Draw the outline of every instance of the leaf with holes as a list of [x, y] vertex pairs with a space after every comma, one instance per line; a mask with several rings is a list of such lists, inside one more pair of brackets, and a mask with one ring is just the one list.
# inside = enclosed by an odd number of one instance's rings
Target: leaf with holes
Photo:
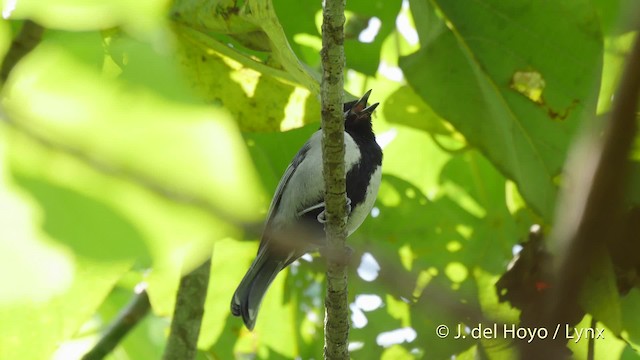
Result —
[[[423, 17], [414, 15], [421, 38], [421, 51], [401, 59], [400, 63], [409, 83], [434, 111], [455, 126], [471, 143], [479, 148], [505, 175], [516, 182], [525, 200], [547, 221], [551, 221], [557, 191], [556, 178], [560, 173], [570, 141], [582, 116], [595, 113], [593, 105], [601, 71], [602, 39], [596, 14], [589, 1], [583, 0], [566, 3], [525, 0], [511, 1], [482, 0], [469, 2], [435, 1], [436, 8], [430, 10], [441, 15], [447, 26], [435, 24], [421, 24]], [[412, 2], [413, 7], [429, 8], [424, 0]]]

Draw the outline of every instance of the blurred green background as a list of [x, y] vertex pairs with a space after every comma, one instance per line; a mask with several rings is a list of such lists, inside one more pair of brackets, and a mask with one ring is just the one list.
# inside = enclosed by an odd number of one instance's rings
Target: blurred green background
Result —
[[[135, 1], [3, 0], [0, 27], [0, 53], [4, 55], [28, 18], [46, 28], [41, 43], [16, 65], [2, 88], [0, 147], [0, 359], [78, 359], [87, 351], [141, 282], [146, 282], [153, 311], [107, 359], [158, 359], [162, 354], [180, 276], [213, 255], [211, 276], [199, 346], [201, 359], [322, 359], [324, 264], [317, 254], [303, 258], [277, 278], [264, 301], [255, 331], [249, 333], [229, 311], [229, 300], [257, 250], [260, 228], [277, 182], [296, 151], [319, 126], [320, 1], [141, 0]], [[636, 34], [629, 16], [639, 11], [634, 0], [501, 1], [349, 0], [347, 4], [345, 90], [356, 97], [373, 88], [371, 101], [381, 103], [374, 117], [374, 129], [384, 150], [383, 181], [372, 216], [347, 240], [355, 255], [349, 282], [352, 315], [351, 356], [355, 359], [513, 358], [515, 349], [507, 340], [439, 339], [434, 330], [441, 323], [453, 328], [466, 319], [450, 305], [467, 306], [496, 321], [517, 322], [519, 311], [498, 300], [494, 284], [505, 271], [516, 244], [526, 239], [529, 227], [535, 222], [550, 230], [563, 164], [575, 134], [596, 115], [608, 112], [625, 56]], [[636, 288], [623, 298], [606, 286], [595, 288], [589, 313], [613, 307], [600, 326], [608, 326], [606, 339], [596, 343], [596, 359], [640, 358], [640, 291]], [[569, 345], [579, 359], [587, 355], [587, 340]], [[638, 182], [628, 196], [631, 204], [640, 205]], [[636, 147], [633, 161], [640, 161], [640, 148]], [[422, 295], [436, 292], [438, 301]]]

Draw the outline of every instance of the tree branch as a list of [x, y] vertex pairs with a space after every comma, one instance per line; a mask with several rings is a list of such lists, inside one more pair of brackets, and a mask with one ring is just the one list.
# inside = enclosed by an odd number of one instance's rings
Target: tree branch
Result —
[[148, 313], [150, 309], [150, 304], [148, 295], [146, 291], [146, 286], [138, 285], [135, 290], [135, 295], [126, 307], [124, 307], [93, 348], [80, 359], [85, 360], [97, 360], [102, 359], [116, 347], [120, 342]]
[[176, 359], [185, 360], [190, 360], [195, 359], [197, 352], [197, 345], [203, 314], [209, 279], [211, 263], [211, 258], [190, 273], [185, 276], [181, 279], [176, 301], [170, 333], [165, 351], [163, 355], [163, 360], [172, 360]]
[[[601, 256], [607, 256], [607, 244], [621, 232], [624, 209], [624, 196], [627, 189], [630, 167], [629, 154], [637, 131], [636, 114], [640, 92], [640, 38], [637, 38], [623, 74], [614, 102], [613, 110], [610, 117], [603, 127], [601, 123], [590, 127], [574, 149], [567, 163], [567, 182], [570, 186], [565, 187], [557, 212], [558, 219], [554, 230], [549, 238], [559, 262], [554, 271], [552, 294], [547, 298], [546, 313], [542, 315], [543, 326], [555, 324], [573, 310], [578, 302], [583, 284], [591, 266]], [[535, 348], [522, 352], [523, 358], [533, 358], [557, 357], [558, 353], [551, 349], [546, 348], [544, 342], [538, 342]]]
[[325, 184], [325, 212], [327, 220], [325, 227], [327, 238], [327, 284], [325, 324], [325, 346], [324, 351], [325, 359], [349, 359], [348, 347], [349, 315], [347, 297], [347, 264], [348, 252], [345, 246], [347, 213], [346, 212], [346, 196], [344, 128], [343, 109], [343, 71], [345, 60], [343, 44], [344, 40], [344, 18], [345, 0], [326, 0], [323, 12], [322, 37], [323, 47], [321, 53], [323, 72], [321, 88], [323, 145], [323, 172]]
[[30, 20], [25, 20], [19, 34], [14, 38], [2, 64], [2, 68], [0, 70], [0, 80], [5, 83], [10, 73], [15, 66], [21, 59], [35, 48], [40, 42], [44, 31], [43, 27]]

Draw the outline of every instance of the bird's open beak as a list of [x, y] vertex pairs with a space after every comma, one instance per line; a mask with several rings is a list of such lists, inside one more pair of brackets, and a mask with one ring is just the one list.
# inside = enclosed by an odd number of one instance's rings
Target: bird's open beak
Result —
[[356, 115], [359, 118], [367, 115], [370, 116], [380, 103], [376, 103], [372, 105], [367, 107], [367, 102], [372, 90], [368, 90], [362, 97], [362, 98], [358, 100], [350, 110], [351, 113]]

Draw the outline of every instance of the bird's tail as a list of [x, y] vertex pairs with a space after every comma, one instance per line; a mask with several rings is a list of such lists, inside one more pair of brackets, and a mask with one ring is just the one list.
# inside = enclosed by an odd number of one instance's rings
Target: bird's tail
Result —
[[261, 302], [269, 286], [277, 275], [285, 266], [284, 262], [277, 259], [270, 255], [266, 249], [261, 249], [254, 261], [235, 292], [231, 302], [231, 311], [234, 316], [242, 316], [244, 323], [249, 330], [253, 330]]

